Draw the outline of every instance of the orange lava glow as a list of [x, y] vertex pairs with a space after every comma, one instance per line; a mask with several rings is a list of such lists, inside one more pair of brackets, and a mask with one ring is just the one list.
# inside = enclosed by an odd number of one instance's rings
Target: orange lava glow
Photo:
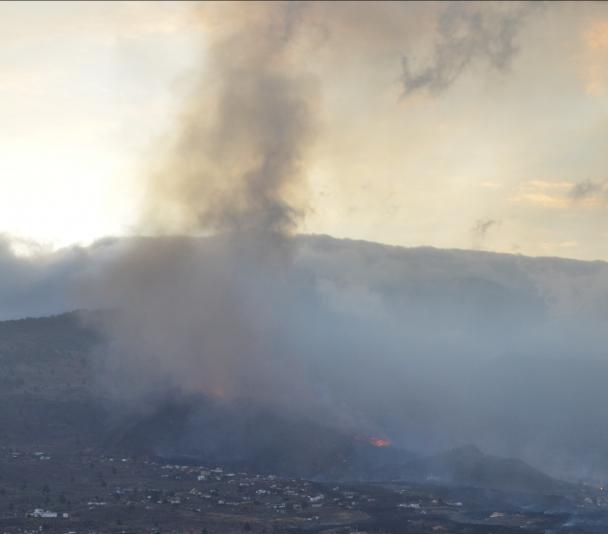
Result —
[[388, 439], [379, 438], [375, 437], [370, 437], [369, 441], [373, 446], [381, 448], [388, 447], [391, 445], [391, 441]]

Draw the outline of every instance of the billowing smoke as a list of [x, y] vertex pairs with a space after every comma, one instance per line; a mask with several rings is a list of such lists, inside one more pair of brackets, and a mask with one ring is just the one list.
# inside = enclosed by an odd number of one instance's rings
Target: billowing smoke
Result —
[[[300, 363], [289, 345], [289, 322], [298, 298], [291, 261], [293, 252], [290, 236], [306, 206], [304, 166], [316, 123], [318, 100], [315, 80], [293, 58], [298, 28], [298, 6], [283, 4], [235, 4], [222, 7], [217, 26], [211, 25], [214, 5], [199, 14], [211, 26], [202, 75], [185, 102], [174, 131], [160, 157], [151, 166], [146, 209], [142, 222], [144, 229], [170, 237], [133, 242], [120, 262], [106, 272], [100, 291], [120, 310], [105, 327], [112, 341], [108, 384], [112, 383], [116, 394], [137, 401], [159, 398], [165, 390], [198, 393], [222, 399], [247, 399], [299, 408], [313, 398]], [[203, 250], [190, 239], [175, 237], [175, 233], [215, 235]]]
[[410, 57], [404, 55], [402, 59], [402, 79], [404, 96], [423, 90], [436, 94], [443, 91], [453, 84], [464, 71], [476, 63], [487, 63], [491, 68], [501, 71], [509, 68], [517, 51], [517, 35], [527, 16], [535, 6], [519, 2], [515, 3], [495, 4], [490, 8], [484, 4], [472, 2], [451, 2], [446, 5], [438, 20], [436, 43], [429, 64], [416, 70], [412, 68]]

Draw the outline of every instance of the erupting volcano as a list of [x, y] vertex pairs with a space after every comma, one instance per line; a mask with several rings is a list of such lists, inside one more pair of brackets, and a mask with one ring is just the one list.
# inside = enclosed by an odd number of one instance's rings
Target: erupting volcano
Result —
[[608, 237], [606, 226], [608, 207], [608, 2], [224, 2], [0, 2], [0, 200], [0, 530], [9, 534], [40, 532], [224, 533], [451, 532], [580, 532], [579, 515], [608, 531], [608, 499], [602, 487], [608, 475]]

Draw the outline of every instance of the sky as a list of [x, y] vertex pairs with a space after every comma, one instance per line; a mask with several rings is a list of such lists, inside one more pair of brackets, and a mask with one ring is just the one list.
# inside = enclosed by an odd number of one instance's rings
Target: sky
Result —
[[[302, 5], [294, 2], [289, 14], [300, 34], [288, 55], [314, 87], [319, 109], [312, 143], [301, 173], [306, 184], [306, 209], [295, 230], [408, 246], [477, 249], [534, 255], [608, 260], [608, 5], [603, 3], [490, 4], [408, 3], [319, 3]], [[239, 4], [197, 4], [185, 2], [87, 3], [0, 3], [0, 123], [0, 232], [21, 242], [53, 248], [139, 232], [148, 163], [163, 151], [166, 136], [181, 111], [184, 98], [196, 84], [212, 84], [213, 70], [205, 71], [209, 47], [224, 21], [242, 8]]]

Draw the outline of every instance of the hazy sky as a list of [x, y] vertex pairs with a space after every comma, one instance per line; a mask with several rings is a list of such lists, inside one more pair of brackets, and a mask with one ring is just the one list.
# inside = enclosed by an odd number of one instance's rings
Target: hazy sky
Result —
[[[608, 260], [608, 3], [550, 3], [536, 8], [521, 5], [336, 3], [293, 6], [293, 19], [312, 35], [292, 57], [314, 78], [321, 104], [320, 121], [304, 173], [308, 181], [308, 211], [298, 231], [364, 239], [408, 246], [427, 245]], [[0, 180], [0, 232], [57, 246], [133, 232], [139, 215], [142, 176], [147, 158], [162, 148], [162, 135], [170, 129], [184, 93], [204, 71], [207, 36], [223, 24], [222, 10], [239, 9], [239, 5], [195, 5], [191, 3], [4, 3], [0, 4]]]

